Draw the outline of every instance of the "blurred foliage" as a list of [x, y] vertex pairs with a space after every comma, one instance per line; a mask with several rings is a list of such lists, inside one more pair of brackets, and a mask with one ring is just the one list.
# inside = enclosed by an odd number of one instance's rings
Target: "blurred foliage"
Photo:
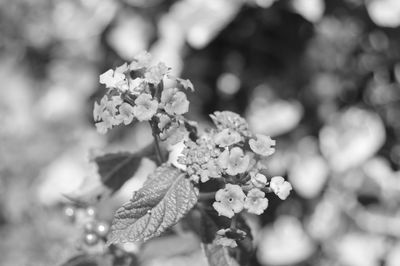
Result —
[[[287, 176], [296, 191], [288, 201], [271, 200], [269, 208], [259, 221], [250, 215], [248, 221], [258, 248], [251, 265], [344, 265], [357, 266], [400, 265], [400, 211], [400, 141], [400, 6], [397, 0], [342, 0], [338, 1], [306, 0], [186, 0], [174, 1], [146, 0], [96, 1], [2, 0], [0, 4], [0, 75], [2, 82], [0, 93], [0, 213], [0, 265], [56, 265], [78, 254], [75, 247], [82, 242], [82, 228], [76, 228], [63, 216], [63, 207], [69, 201], [61, 195], [79, 190], [86, 176], [93, 177], [95, 172], [88, 163], [86, 151], [96, 154], [101, 150], [139, 150], [151, 142], [148, 129], [138, 124], [126, 130], [116, 129], [106, 137], [96, 134], [91, 116], [93, 101], [103, 94], [98, 83], [98, 75], [132, 58], [134, 54], [145, 49], [192, 81], [197, 90], [192, 96], [190, 116], [201, 121], [200, 127], [209, 123], [208, 114], [216, 110], [232, 110], [245, 116], [255, 131], [274, 136], [277, 140], [277, 151], [269, 163], [270, 174]], [[171, 234], [145, 245], [141, 260], [142, 265], [203, 265], [198, 240], [191, 235]], [[115, 209], [139, 187], [154, 165], [146, 162], [133, 181], [127, 183], [110, 202], [96, 205], [100, 219], [109, 221]], [[135, 246], [126, 249], [136, 253]]]

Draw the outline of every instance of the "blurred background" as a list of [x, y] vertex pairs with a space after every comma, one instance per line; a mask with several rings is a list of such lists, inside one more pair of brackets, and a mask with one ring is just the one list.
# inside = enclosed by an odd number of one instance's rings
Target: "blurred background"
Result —
[[[346, 266], [400, 266], [400, 170], [400, 1], [396, 0], [148, 0], [75, 0], [35, 0], [1, 0], [0, 8], [0, 266], [58, 265], [77, 253], [83, 233], [81, 229], [69, 221], [64, 208], [69, 201], [62, 194], [80, 193], [86, 179], [95, 176], [93, 166], [87, 162], [90, 155], [105, 151], [138, 149], [150, 141], [147, 127], [140, 125], [114, 130], [105, 136], [97, 134], [92, 121], [93, 102], [103, 95], [104, 89], [98, 83], [98, 75], [131, 59], [139, 52], [145, 49], [172, 68], [174, 73], [192, 81], [196, 91], [190, 95], [190, 118], [200, 121], [202, 127], [210, 124], [208, 114], [216, 110], [232, 110], [244, 116], [254, 131], [270, 135], [277, 140], [277, 151], [269, 162], [269, 174], [286, 176], [295, 188], [288, 200], [270, 199], [270, 206], [260, 219], [249, 216], [257, 248], [251, 265]], [[151, 242], [143, 254], [142, 265], [204, 265], [197, 242], [191, 237], [170, 236]], [[96, 206], [101, 220], [110, 221], [116, 207], [128, 199], [154, 165], [147, 161], [134, 179], [123, 187], [115, 197]]]

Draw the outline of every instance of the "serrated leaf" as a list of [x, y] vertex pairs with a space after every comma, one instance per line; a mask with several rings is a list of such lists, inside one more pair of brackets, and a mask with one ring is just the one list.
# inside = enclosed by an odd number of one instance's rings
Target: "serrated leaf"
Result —
[[202, 245], [205, 255], [206, 255], [209, 266], [239, 266], [239, 265], [236, 260], [235, 260], [230, 256], [227, 248], [223, 246], [214, 244], [204, 244]]
[[109, 235], [108, 244], [128, 242], [145, 241], [151, 238], [159, 235], [179, 221], [197, 202], [198, 191], [194, 187], [190, 180], [186, 178], [186, 174], [174, 167], [164, 164], [157, 168], [155, 172], [146, 181], [141, 189], [135, 192], [132, 199], [121, 207], [116, 213], [111, 227], [111, 231]]

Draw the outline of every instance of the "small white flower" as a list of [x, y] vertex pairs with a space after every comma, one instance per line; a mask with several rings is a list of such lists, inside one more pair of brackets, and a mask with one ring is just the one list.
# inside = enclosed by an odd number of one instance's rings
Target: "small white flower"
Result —
[[276, 141], [271, 139], [269, 136], [261, 135], [262, 134], [258, 134], [256, 135], [257, 139], [250, 139], [249, 142], [250, 147], [255, 153], [263, 156], [267, 156], [271, 155], [275, 152], [275, 148], [273, 147], [276, 143]]
[[119, 96], [115, 96], [109, 99], [107, 95], [106, 95], [101, 99], [100, 104], [96, 103], [94, 105], [93, 115], [96, 122], [96, 127], [99, 133], [104, 134], [110, 129], [114, 126], [120, 124], [120, 120], [116, 116], [118, 111], [117, 107], [122, 104], [122, 100]]
[[150, 64], [152, 59], [151, 55], [148, 52], [144, 51], [135, 56], [133, 61], [130, 63], [129, 68], [131, 70], [136, 70], [149, 67]]
[[133, 108], [133, 112], [136, 118], [140, 121], [147, 121], [149, 120], [156, 114], [158, 106], [158, 102], [156, 100], [152, 100], [152, 96], [149, 94], [142, 94], [138, 96], [139, 97], [135, 100], [135, 104], [136, 104]]
[[165, 141], [169, 145], [173, 145], [185, 139], [187, 139], [189, 133], [188, 132], [184, 126], [176, 122], [172, 122], [170, 126], [166, 129], [163, 130], [160, 134], [160, 136], [161, 140]]
[[130, 124], [133, 121], [134, 117], [133, 106], [127, 103], [122, 103], [119, 108], [119, 114], [117, 117], [117, 119], [121, 121], [126, 125]]
[[176, 78], [177, 81], [183, 88], [187, 90], [188, 89], [189, 89], [193, 92], [194, 91], [194, 87], [190, 80], [186, 79]]
[[95, 125], [98, 133], [99, 132], [101, 134], [106, 134], [109, 128], [106, 123], [102, 121], [103, 122], [97, 122]]
[[115, 69], [115, 72], [120, 73], [124, 73], [129, 70], [129, 67], [127, 63], [124, 63], [124, 64], [120, 66]]
[[223, 147], [227, 147], [231, 145], [235, 144], [241, 141], [241, 137], [239, 133], [230, 129], [226, 128], [219, 132], [214, 136], [214, 141], [218, 146]]
[[148, 83], [157, 84], [161, 82], [159, 81], [162, 81], [165, 75], [168, 73], [169, 69], [164, 63], [160, 62], [155, 66], [150, 67], [146, 73], [145, 74], [145, 79]]
[[237, 185], [227, 184], [224, 189], [218, 190], [215, 196], [216, 202], [213, 203], [213, 208], [217, 211], [219, 215], [225, 216], [229, 218], [233, 217], [235, 213], [238, 213], [242, 211], [244, 206], [244, 201], [246, 197], [241, 187]]
[[263, 213], [266, 208], [267, 210], [268, 204], [268, 200], [269, 199], [265, 198], [265, 193], [260, 190], [261, 189], [256, 188], [252, 189], [248, 192], [244, 205], [244, 207], [248, 212], [253, 213], [259, 215]]
[[242, 173], [244, 173], [248, 168], [250, 161], [250, 157], [244, 154], [242, 149], [238, 147], [233, 147], [230, 152], [227, 148], [220, 155], [218, 159], [218, 165], [223, 169], [230, 175], [236, 175]]
[[221, 229], [216, 232], [216, 237], [214, 243], [218, 245], [234, 248], [237, 247], [237, 244], [235, 240], [231, 238], [226, 237], [226, 232], [230, 231], [228, 230], [230, 229]]
[[252, 173], [251, 175], [251, 179], [250, 181], [253, 186], [257, 188], [261, 188], [265, 187], [267, 183], [267, 179], [266, 176], [260, 173]]
[[275, 194], [281, 199], [284, 200], [289, 196], [290, 192], [292, 189], [292, 187], [290, 183], [284, 180], [284, 178], [280, 176], [276, 176], [272, 178], [270, 183], [270, 187]]
[[161, 104], [167, 113], [171, 115], [181, 115], [189, 111], [189, 102], [187, 99], [185, 94], [177, 89], [178, 88], [170, 88], [162, 91], [161, 98]]
[[111, 69], [100, 75], [99, 80], [99, 81], [101, 84], [105, 84], [107, 88], [116, 88], [119, 84], [123, 83], [125, 79], [125, 75], [122, 73], [114, 71]]
[[97, 121], [101, 119], [101, 116], [103, 111], [103, 107], [99, 104], [96, 102], [94, 103], [93, 116], [95, 121]]
[[157, 114], [157, 115], [159, 119], [158, 127], [161, 131], [164, 130], [167, 125], [171, 122], [171, 118], [167, 115], [162, 113], [161, 114]]

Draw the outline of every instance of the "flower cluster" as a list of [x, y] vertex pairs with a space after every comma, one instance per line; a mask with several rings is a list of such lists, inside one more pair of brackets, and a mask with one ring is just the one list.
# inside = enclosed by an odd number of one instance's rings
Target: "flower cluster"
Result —
[[[216, 112], [210, 116], [216, 127], [199, 136], [194, 123], [183, 116], [189, 109], [189, 102], [184, 91], [189, 89], [193, 91], [193, 86], [190, 81], [174, 77], [169, 74], [169, 68], [163, 63], [152, 64], [152, 58], [146, 51], [137, 56], [130, 64], [126, 63], [113, 70], [108, 70], [100, 76], [100, 83], [105, 85], [108, 90], [99, 103], [95, 102], [93, 114], [97, 129], [101, 133], [105, 133], [110, 129], [121, 124], [128, 125], [135, 121], [148, 121], [151, 126], [156, 143], [160, 140], [173, 144], [184, 140], [185, 147], [177, 162], [184, 166], [190, 180], [199, 185], [210, 181], [215, 182], [215, 186], [220, 189], [215, 192], [215, 200], [212, 205], [218, 215], [230, 218], [235, 221], [237, 215], [244, 211], [258, 215], [262, 214], [268, 207], [268, 199], [265, 194], [273, 192], [282, 200], [286, 199], [292, 189], [291, 184], [279, 176], [269, 179], [264, 175], [266, 168], [265, 163], [267, 158], [275, 152], [275, 141], [268, 136], [260, 134], [253, 134], [244, 118], [235, 113], [227, 111]], [[215, 240], [217, 244], [236, 248], [236, 241], [244, 238], [247, 234], [234, 226], [236, 222], [232, 222], [231, 227], [219, 229]], [[164, 88], [164, 79], [172, 80], [176, 86]], [[156, 145], [159, 155], [159, 162], [163, 161], [158, 145]]]
[[[258, 215], [262, 214], [268, 207], [267, 193], [273, 192], [282, 200], [287, 198], [292, 188], [290, 184], [281, 177], [272, 177], [269, 183], [267, 177], [263, 174], [265, 170], [265, 159], [275, 152], [275, 141], [268, 136], [251, 133], [245, 120], [237, 114], [226, 111], [224, 112], [216, 112], [211, 116], [216, 128], [206, 132], [195, 141], [189, 140], [185, 142], [185, 148], [179, 162], [186, 166], [186, 170], [192, 181], [203, 183], [213, 179], [221, 184], [221, 188], [215, 193], [215, 201], [212, 205], [219, 215], [231, 218], [244, 211]], [[219, 244], [234, 247], [236, 243], [234, 238], [225, 236], [226, 229], [221, 229], [216, 239]]]
[[[190, 81], [174, 77], [169, 74], [169, 68], [163, 63], [152, 64], [152, 58], [147, 52], [143, 52], [135, 57], [135, 58], [130, 64], [126, 63], [118, 67], [114, 70], [111, 69], [100, 75], [100, 83], [105, 85], [108, 91], [101, 100], [100, 103], [95, 102], [93, 114], [97, 130], [103, 134], [113, 127], [121, 124], [128, 125], [134, 121], [153, 121], [157, 126], [161, 139], [167, 139], [174, 135], [173, 143], [181, 140], [186, 133], [184, 125], [184, 119], [182, 115], [188, 112], [189, 104], [186, 95], [183, 91], [188, 89], [193, 90], [193, 86]], [[164, 79], [169, 79], [174, 81], [177, 86], [170, 88], [164, 88]]]

